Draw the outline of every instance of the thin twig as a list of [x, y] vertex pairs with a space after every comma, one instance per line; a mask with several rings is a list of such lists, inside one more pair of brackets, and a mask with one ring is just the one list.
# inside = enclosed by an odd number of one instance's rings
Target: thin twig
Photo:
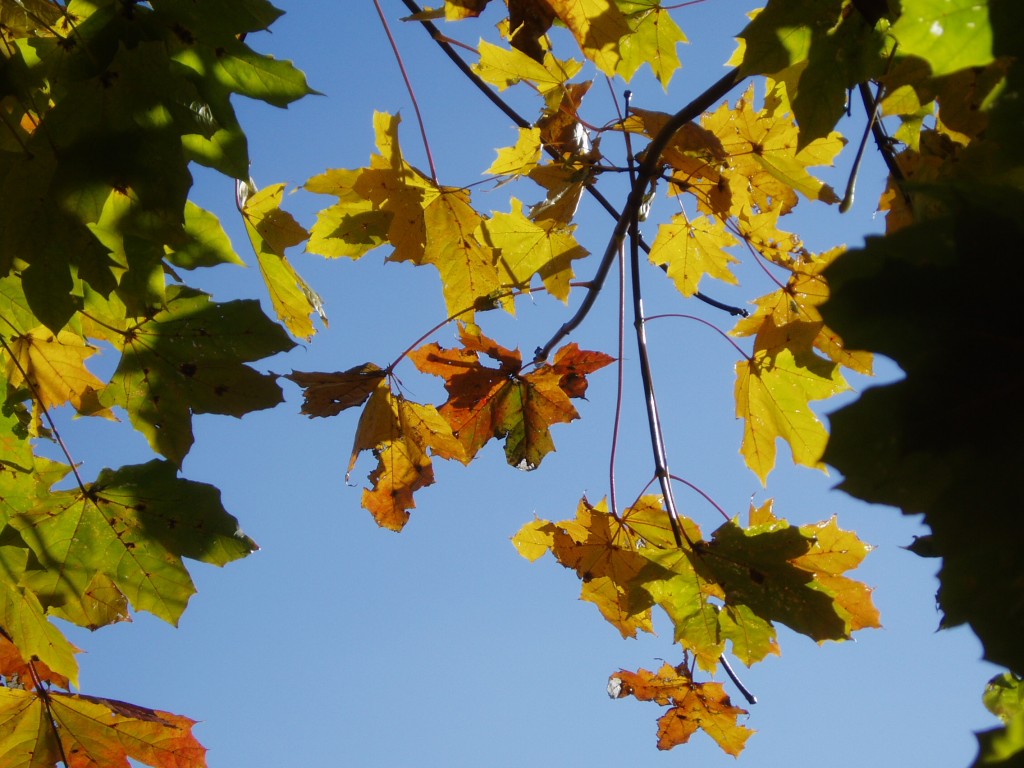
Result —
[[869, 135], [873, 132], [878, 116], [880, 105], [879, 99], [882, 91], [882, 84], [879, 84], [873, 99], [869, 102], [865, 99], [865, 108], [868, 114], [868, 121], [860, 141], [854, 158], [844, 196], [839, 206], [840, 213], [847, 213], [854, 203], [856, 182]]
[[[881, 121], [876, 119], [871, 126], [871, 131], [877, 147], [892, 178], [908, 206], [912, 207], [912, 200], [904, 188], [906, 176], [900, 167], [892, 151], [892, 142]], [[872, 95], [867, 83], [860, 83], [858, 89], [866, 111], [870, 112], [876, 112], [878, 108], [878, 97]]]
[[718, 658], [727, 674], [740, 692], [749, 704], [753, 705], [757, 703], [757, 698], [749, 691], [738, 677], [732, 668], [724, 654]]
[[425, 127], [425, 125], [413, 87], [400, 52], [384, 13], [378, 0], [373, 0], [376, 9], [395, 56], [407, 89], [409, 93], [419, 126], [433, 182], [438, 184], [438, 177]]
[[[618, 349], [616, 371], [616, 394], [611, 444], [609, 456], [609, 494], [611, 514], [618, 519], [616, 468], [617, 456], [621, 427], [625, 383], [625, 322], [626, 300], [625, 283], [626, 279], [624, 254], [620, 249], [618, 261], [617, 343]], [[619, 119], [624, 119], [624, 115], [621, 111], [609, 78], [606, 78]], [[631, 155], [627, 138], [627, 152]]]

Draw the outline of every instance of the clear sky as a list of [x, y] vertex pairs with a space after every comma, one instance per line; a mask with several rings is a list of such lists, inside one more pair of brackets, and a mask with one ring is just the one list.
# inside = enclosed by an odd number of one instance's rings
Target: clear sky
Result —
[[[219, 485], [226, 505], [264, 550], [223, 570], [190, 563], [199, 590], [176, 630], [145, 614], [129, 624], [71, 636], [82, 648], [82, 691], [192, 716], [214, 768], [564, 765], [571, 766], [735, 765], [704, 733], [666, 754], [654, 748], [658, 706], [607, 697], [606, 678], [619, 669], [654, 668], [679, 657], [667, 620], [656, 622], [659, 636], [624, 641], [591, 604], [578, 601], [579, 581], [548, 557], [531, 564], [519, 557], [508, 538], [535, 515], [555, 520], [571, 517], [582, 494], [595, 501], [605, 495], [615, 372], [610, 367], [593, 376], [580, 423], [553, 428], [557, 450], [532, 474], [508, 468], [495, 443], [469, 468], [438, 462], [438, 485], [419, 492], [411, 523], [399, 536], [379, 529], [358, 503], [369, 462], [361, 460], [348, 487], [344, 479], [357, 413], [312, 421], [299, 414], [299, 389], [285, 381], [286, 405], [241, 419], [200, 416], [183, 476]], [[773, 497], [780, 516], [805, 524], [834, 516], [877, 548], [853, 576], [872, 585], [885, 629], [860, 632], [856, 642], [821, 646], [781, 629], [782, 656], [738, 672], [760, 700], [745, 723], [757, 731], [738, 764], [803, 768], [905, 765], [963, 768], [976, 753], [972, 731], [996, 724], [980, 704], [981, 689], [995, 669], [978, 661], [981, 646], [964, 629], [937, 632], [935, 563], [900, 549], [924, 530], [894, 510], [863, 505], [831, 489], [839, 478], [789, 466], [786, 448], [766, 492], [738, 456], [740, 433], [732, 399], [734, 350], [698, 323], [674, 319], [651, 324], [652, 351], [673, 471], [698, 485], [734, 515]], [[372, 110], [402, 111], [402, 147], [413, 164], [426, 167], [410, 102], [370, 0], [339, 2], [278, 2], [288, 13], [269, 33], [251, 36], [255, 49], [295, 61], [321, 93], [284, 110], [240, 102], [257, 184], [298, 184], [329, 167], [360, 168], [372, 153]], [[269, 370], [343, 370], [370, 360], [383, 366], [445, 314], [435, 271], [383, 264], [384, 248], [353, 264], [295, 252], [292, 260], [324, 298], [331, 327], [288, 355], [271, 361]], [[514, 143], [515, 130], [467, 84], [419, 28], [395, 22], [396, 34], [417, 90], [442, 184], [476, 183], [499, 147]], [[643, 71], [632, 85], [637, 106], [673, 112], [719, 77], [748, 3], [709, 0], [677, 10], [677, 20], [694, 43], [681, 49], [684, 65], [666, 93]], [[853, 246], [883, 225], [873, 214], [883, 171], [869, 162], [852, 213], [804, 203], [791, 224], [816, 251], [844, 241]], [[143, 439], [121, 426], [79, 420], [67, 427], [73, 453], [89, 472], [151, 458]], [[652, 472], [632, 350], [628, 351], [626, 425], [620, 449], [619, 482], [622, 496], [637, 495]], [[544, 295], [520, 303], [517, 318], [485, 316], [480, 321], [501, 343], [528, 351], [546, 340], [570, 311]], [[239, 252], [252, 263], [230, 181], [197, 170], [196, 201], [220, 215]], [[730, 318], [683, 300], [656, 268], [644, 275], [648, 312], [692, 312], [728, 328]], [[591, 318], [572, 338], [586, 348], [615, 352], [616, 286], [611, 283]], [[198, 278], [222, 300], [263, 294], [258, 270], [224, 266]], [[613, 223], [586, 200], [580, 210], [578, 236], [591, 251], [602, 252]], [[708, 294], [741, 303], [772, 288], [756, 270], [744, 270], [742, 290], [707, 285]], [[307, 226], [330, 200], [299, 192], [284, 202]], [[679, 490], [684, 511], [711, 531], [719, 518], [698, 496]], [[414, 399], [439, 398], [440, 389], [407, 366], [398, 370]], [[614, 119], [608, 88], [597, 82], [588, 113], [597, 124]], [[483, 209], [508, 210], [507, 188], [475, 198]], [[455, 25], [451, 35], [472, 45], [489, 26]], [[841, 190], [851, 161], [844, 155], [838, 168], [822, 174]], [[509, 96], [531, 119], [539, 107], [525, 93]], [[839, 128], [856, 136], [864, 120], [856, 113]], [[407, 12], [398, 0], [386, 0], [392, 21]], [[515, 194], [536, 203], [539, 192], [517, 187]], [[584, 261], [576, 271], [585, 280], [596, 266]], [[446, 328], [436, 340], [451, 347], [454, 335]], [[644, 229], [654, 239], [657, 214]]]

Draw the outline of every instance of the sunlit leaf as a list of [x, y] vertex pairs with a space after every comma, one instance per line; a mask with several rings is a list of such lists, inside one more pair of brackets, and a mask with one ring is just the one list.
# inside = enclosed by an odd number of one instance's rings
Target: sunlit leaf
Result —
[[12, 517], [11, 522], [32, 550], [40, 569], [27, 569], [22, 582], [38, 594], [46, 607], [84, 601], [97, 573], [105, 574], [128, 598], [136, 609], [148, 611], [175, 625], [195, 589], [181, 559], [185, 557], [221, 566], [255, 551], [256, 544], [239, 530], [237, 521], [222, 508], [219, 491], [214, 487], [177, 478], [173, 464], [154, 460], [146, 464], [102, 471], [96, 481], [83, 490], [55, 491], [33, 509]]
[[128, 768], [130, 758], [153, 768], [206, 768], [205, 750], [190, 732], [195, 722], [185, 717], [109, 699], [51, 691], [47, 693], [33, 692], [0, 687], [0, 733], [5, 735], [4, 765], [10, 768], [39, 768], [56, 765], [63, 755], [67, 757], [69, 768]]
[[276, 184], [256, 192], [246, 201], [242, 214], [277, 316], [295, 336], [309, 340], [316, 332], [310, 317], [315, 312], [326, 325], [327, 319], [320, 297], [297, 272], [285, 255], [286, 249], [304, 242], [310, 234], [296, 222], [292, 216], [280, 207], [285, 184]]
[[616, 698], [632, 696], [641, 701], [652, 701], [671, 708], [658, 720], [658, 749], [666, 750], [687, 742], [698, 729], [703, 730], [728, 754], [738, 756], [753, 732], [737, 722], [738, 716], [748, 714], [746, 710], [733, 706], [721, 683], [695, 683], [687, 673], [666, 663], [656, 674], [642, 668], [636, 672], [621, 670], [610, 677], [609, 692]]

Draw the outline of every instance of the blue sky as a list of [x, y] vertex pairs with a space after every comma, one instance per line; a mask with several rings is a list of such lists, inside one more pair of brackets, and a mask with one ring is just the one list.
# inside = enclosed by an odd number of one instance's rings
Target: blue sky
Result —
[[[287, 404], [240, 420], [200, 416], [184, 476], [220, 486], [225, 504], [264, 550], [224, 570], [193, 564], [199, 590], [177, 629], [142, 614], [131, 624], [72, 636], [82, 648], [82, 690], [201, 719], [196, 731], [216, 768], [340, 765], [366, 766], [699, 765], [705, 768], [737, 764], [702, 734], [667, 754], [655, 750], [657, 705], [607, 698], [605, 681], [618, 669], [654, 668], [678, 657], [667, 621], [655, 622], [660, 635], [625, 642], [591, 605], [578, 600], [579, 581], [548, 558], [531, 565], [517, 555], [508, 538], [535, 515], [556, 520], [571, 517], [582, 494], [595, 501], [605, 495], [615, 376], [611, 368], [593, 376], [581, 422], [553, 429], [557, 450], [532, 474], [510, 469], [494, 444], [470, 467], [441, 465], [437, 485], [418, 493], [411, 523], [400, 536], [378, 529], [359, 503], [368, 461], [359, 462], [350, 487], [343, 480], [357, 414], [314, 420], [299, 415], [300, 391], [285, 381]], [[860, 632], [856, 642], [820, 646], [782, 629], [782, 656], [738, 672], [760, 700], [745, 723], [756, 730], [738, 764], [795, 768], [914, 764], [956, 768], [970, 764], [976, 750], [971, 730], [995, 725], [980, 703], [981, 688], [995, 669], [978, 661], [981, 646], [964, 629], [937, 632], [935, 563], [901, 550], [922, 528], [893, 509], [865, 506], [831, 489], [839, 478], [789, 466], [785, 448], [766, 492], [741, 462], [732, 394], [734, 350], [698, 323], [672, 319], [650, 324], [652, 353], [673, 471], [698, 485], [734, 515], [774, 497], [778, 514], [800, 524], [832, 517], [878, 547], [854, 576], [872, 585], [885, 629]], [[240, 102], [257, 184], [299, 183], [327, 168], [365, 166], [372, 150], [372, 110], [403, 112], [402, 144], [411, 163], [426, 167], [409, 100], [371, 2], [321, 2], [279, 2], [287, 14], [272, 31], [249, 39], [256, 49], [295, 61], [321, 93], [285, 110]], [[310, 343], [268, 363], [269, 370], [342, 370], [370, 360], [384, 365], [445, 314], [436, 273], [383, 262], [383, 248], [354, 263], [295, 253], [292, 260], [324, 298], [331, 325]], [[516, 133], [458, 74], [419, 28], [395, 22], [395, 31], [417, 90], [442, 184], [472, 184]], [[637, 106], [672, 112], [720, 76], [747, 3], [710, 0], [678, 10], [677, 19], [694, 43], [681, 49], [684, 65], [667, 94], [642, 72], [632, 85]], [[843, 241], [853, 246], [883, 225], [873, 214], [883, 170], [869, 161], [851, 214], [804, 203], [790, 225], [817, 251]], [[79, 420], [66, 426], [73, 453], [88, 473], [150, 458], [143, 439], [121, 426]], [[618, 477], [622, 496], [637, 495], [652, 472], [632, 350], [626, 354], [627, 401]], [[569, 315], [559, 303], [542, 295], [520, 303], [517, 317], [482, 317], [485, 329], [504, 344], [532, 351]], [[197, 170], [195, 200], [220, 216], [241, 255], [252, 261], [229, 181]], [[611, 283], [584, 327], [571, 338], [585, 347], [615, 352], [616, 287]], [[648, 312], [692, 312], [728, 328], [729, 318], [684, 301], [656, 269], [644, 274]], [[263, 294], [258, 270], [225, 266], [196, 277], [221, 300]], [[613, 223], [587, 201], [580, 209], [578, 236], [591, 251], [601, 251]], [[708, 286], [708, 293], [737, 304], [773, 289], [756, 270], [746, 269], [742, 289]], [[299, 192], [285, 203], [307, 226], [330, 200]], [[683, 510], [711, 531], [718, 513], [681, 488]], [[399, 369], [414, 400], [443, 397], [408, 366]], [[597, 124], [614, 117], [604, 84], [597, 82], [588, 113]], [[489, 26], [455, 25], [450, 34], [472, 45]], [[506, 189], [477, 199], [484, 210], [509, 210]], [[851, 160], [821, 174], [842, 190]], [[509, 98], [530, 118], [539, 106], [523, 93]], [[856, 114], [839, 128], [854, 136], [864, 121]], [[387, 0], [391, 20], [406, 13], [401, 3]], [[536, 190], [516, 189], [516, 195], [536, 203]], [[584, 280], [596, 266], [586, 261], [576, 271]], [[450, 347], [454, 334], [444, 329], [436, 340]], [[653, 240], [657, 215], [644, 231]]]

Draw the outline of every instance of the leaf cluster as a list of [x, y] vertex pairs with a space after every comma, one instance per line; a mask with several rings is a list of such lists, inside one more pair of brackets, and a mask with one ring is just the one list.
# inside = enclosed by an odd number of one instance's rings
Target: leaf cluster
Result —
[[[294, 65], [254, 51], [245, 40], [281, 16], [267, 1], [0, 1], [0, 372], [5, 384], [0, 429], [0, 749], [16, 765], [204, 765], [188, 718], [70, 692], [78, 683], [76, 652], [49, 617], [96, 629], [144, 610], [176, 624], [194, 590], [184, 558], [224, 566], [256, 549], [210, 486], [179, 478], [196, 414], [244, 415], [282, 402], [279, 378], [256, 367], [328, 323], [321, 298], [290, 262], [289, 248], [354, 261], [385, 248], [386, 260], [437, 271], [445, 317], [388, 363], [287, 375], [304, 393], [303, 414], [319, 418], [361, 408], [347, 471], [367, 452], [375, 459], [361, 502], [380, 526], [397, 531], [408, 524], [415, 494], [435, 482], [434, 458], [470, 463], [495, 439], [511, 467], [534, 471], [554, 448], [552, 426], [576, 421], [592, 375], [617, 361], [565, 339], [586, 319], [616, 262], [628, 261], [657, 496], [642, 488], [628, 507], [609, 502], [581, 501], [574, 519], [528, 522], [512, 542], [531, 561], [548, 552], [582, 581], [581, 593], [625, 638], [652, 631], [655, 606], [669, 618], [683, 661], [611, 676], [608, 693], [661, 703], [657, 746], [668, 750], [702, 729], [734, 756], [750, 737], [721, 683], [694, 679], [728, 667], [726, 653], [749, 665], [778, 652], [777, 623], [822, 643], [880, 624], [868, 587], [847, 577], [871, 548], [832, 521], [797, 526], [775, 516], [770, 502], [703, 535], [697, 521], [678, 513], [650, 369], [640, 279], [643, 257], [678, 289], [680, 301], [724, 308], [741, 319], [720, 334], [736, 352], [734, 390], [744, 463], [766, 485], [781, 439], [798, 465], [839, 467], [852, 494], [926, 514], [943, 567], [941, 601], [949, 623], [971, 622], [992, 658], [1020, 674], [1020, 562], [1004, 543], [1019, 529], [1006, 481], [1018, 464], [1017, 424], [992, 404], [1011, 402], [1018, 383], [999, 362], [1018, 348], [1009, 313], [1020, 267], [1011, 255], [1021, 235], [1020, 42], [1008, 32], [1022, 19], [1007, 3], [859, 0], [771, 0], [741, 29], [732, 71], [673, 115], [634, 106], [605, 122], [591, 117], [595, 77], [634, 78], [645, 64], [664, 87], [680, 68], [678, 11], [657, 0], [451, 0], [433, 11], [405, 3], [472, 81], [519, 129], [484, 172], [489, 191], [512, 188], [506, 211], [483, 211], [470, 186], [440, 179], [428, 147], [428, 171], [411, 165], [400, 143], [398, 115], [374, 115], [375, 151], [364, 168], [326, 170], [303, 183], [302, 191], [332, 199], [308, 230], [282, 207], [285, 183], [256, 189], [232, 99], [240, 95], [280, 107], [313, 92]], [[853, 255], [841, 246], [814, 254], [779, 223], [800, 204], [849, 206], [869, 131], [891, 173], [881, 202], [888, 232]], [[194, 162], [236, 181], [236, 201], [277, 320], [266, 316], [255, 299], [220, 303], [181, 277], [203, 268], [241, 263], [216, 216], [189, 201]], [[127, 418], [160, 458], [82, 477], [52, 413], [66, 406], [82, 417]], [[517, 298], [540, 293], [579, 308], [530, 358], [484, 331], [489, 311], [517, 312]], [[892, 356], [908, 374], [904, 381], [869, 393], [835, 416], [833, 441], [810, 405], [848, 390], [843, 370], [871, 374], [871, 349]], [[811, 171], [832, 164], [848, 143], [835, 129], [855, 88], [865, 104], [868, 125], [843, 196]], [[983, 740], [982, 762], [1021, 751], [1009, 677], [988, 698], [1008, 728]], [[738, 283], [740, 261], [764, 271], [777, 289], [751, 298], [753, 313], [715, 301], [705, 291]], [[577, 239], [576, 212], [590, 198], [616, 218], [604, 254], [591, 255]], [[499, 13], [498, 33], [455, 51], [433, 21], [464, 29], [485, 11]], [[444, 402], [414, 403], [395, 370], [404, 362], [443, 383]], [[984, 296], [964, 291], [962, 275], [981, 256], [997, 263], [1002, 280]], [[527, 121], [501, 99], [509, 88], [535, 97], [539, 117]], [[988, 492], [993, 511], [977, 513], [1000, 535], [972, 536], [979, 519], [962, 514]], [[606, 178], [628, 178], [626, 203], [615, 207], [599, 190]], [[104, 381], [86, 363], [101, 348], [117, 360]], [[651, 245], [639, 235], [639, 221], [654, 211], [662, 218]], [[458, 345], [446, 348], [432, 338], [452, 324]], [[557, 50], [549, 31], [557, 24], [570, 33]], [[751, 76], [764, 81], [732, 97], [728, 94]], [[980, 600], [972, 587], [978, 573], [990, 589]], [[950, 366], [950, 348], [973, 364]]]

